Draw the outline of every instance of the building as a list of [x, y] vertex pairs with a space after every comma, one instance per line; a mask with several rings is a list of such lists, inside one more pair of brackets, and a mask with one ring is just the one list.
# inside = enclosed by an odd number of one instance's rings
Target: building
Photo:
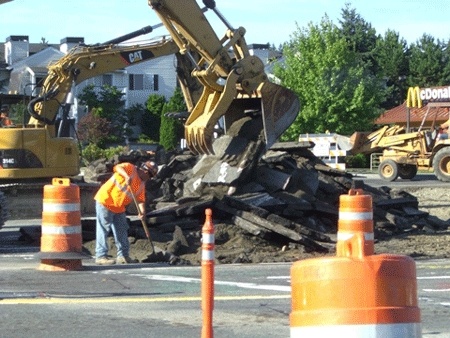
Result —
[[403, 104], [386, 111], [377, 118], [374, 123], [378, 125], [387, 125], [394, 124], [407, 127], [409, 123], [410, 129], [417, 129], [421, 126], [429, 128], [433, 126], [438, 126], [450, 118], [450, 86], [441, 86], [439, 87], [420, 88], [418, 87], [410, 88], [407, 99]]

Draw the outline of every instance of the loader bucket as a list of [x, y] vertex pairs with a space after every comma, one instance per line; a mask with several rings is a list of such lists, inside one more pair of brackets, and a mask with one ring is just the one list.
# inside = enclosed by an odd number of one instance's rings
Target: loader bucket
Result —
[[[185, 135], [188, 146], [194, 153], [201, 154], [213, 154], [214, 130], [214, 126], [223, 115], [225, 124], [225, 132], [236, 121], [246, 116], [250, 112], [261, 112], [263, 121], [261, 128], [264, 128], [264, 134], [266, 149], [275, 143], [278, 138], [292, 123], [298, 114], [300, 107], [299, 101], [294, 92], [281, 86], [266, 81], [260, 85], [255, 96], [249, 96], [238, 94], [234, 86], [225, 86], [225, 89], [221, 94], [213, 90], [206, 89], [193, 111], [186, 122], [185, 127]], [[253, 134], [258, 134], [255, 130]]]
[[351, 137], [349, 137], [341, 135], [335, 134], [337, 144], [340, 150], [349, 151], [353, 149], [354, 145], [354, 144], [352, 141]]
[[372, 140], [368, 137], [372, 134], [369, 132], [354, 132], [350, 137], [348, 142], [349, 148], [345, 149], [346, 150], [352, 154], [365, 153], [369, 153], [373, 151], [372, 146]]

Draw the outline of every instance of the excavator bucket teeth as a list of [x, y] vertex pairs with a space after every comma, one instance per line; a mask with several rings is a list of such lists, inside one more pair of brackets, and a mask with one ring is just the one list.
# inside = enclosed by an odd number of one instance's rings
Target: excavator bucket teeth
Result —
[[211, 137], [205, 133], [205, 128], [187, 128], [185, 134], [186, 139], [188, 146], [193, 153], [198, 154], [213, 154], [212, 144]]
[[300, 107], [300, 103], [298, 98], [294, 92], [286, 88], [270, 82], [265, 82], [259, 90], [261, 97], [261, 102], [263, 117], [264, 131], [266, 142], [266, 148], [269, 149], [277, 140], [281, 135], [293, 122], [299, 113]]

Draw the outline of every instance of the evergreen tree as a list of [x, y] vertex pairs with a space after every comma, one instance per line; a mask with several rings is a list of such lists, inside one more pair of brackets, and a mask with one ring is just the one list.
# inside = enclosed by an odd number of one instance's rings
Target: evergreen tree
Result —
[[437, 41], [430, 35], [425, 34], [415, 43], [410, 46], [411, 53], [409, 63], [409, 71], [408, 82], [409, 86], [429, 87], [434, 86], [445, 85], [448, 78], [445, 73], [447, 64], [445, 64], [447, 59], [444, 50], [445, 45], [437, 39]]
[[364, 20], [349, 3], [346, 3], [344, 8], [341, 11], [342, 18], [339, 22], [341, 26], [340, 31], [347, 42], [349, 47], [361, 60], [364, 64], [364, 66], [368, 68], [373, 75], [377, 74], [379, 65], [374, 57], [373, 53], [375, 49], [377, 41], [376, 31], [372, 26], [372, 25]]
[[161, 120], [160, 139], [160, 143], [167, 151], [173, 150], [177, 148], [180, 140], [183, 136], [183, 124], [178, 120], [167, 116], [168, 113], [186, 111], [186, 107], [182, 93], [180, 88], [176, 88], [174, 94], [168, 102], [164, 106], [162, 110]]
[[386, 98], [382, 105], [383, 108], [388, 109], [392, 108], [401, 104], [405, 101], [405, 94], [406, 96], [408, 86], [405, 80], [409, 72], [408, 59], [409, 61], [409, 49], [406, 40], [400, 38], [398, 33], [389, 29], [383, 37], [378, 38], [374, 56], [380, 66], [378, 76], [384, 79], [386, 87]]
[[153, 94], [148, 97], [146, 104], [146, 111], [143, 116], [142, 123], [142, 132], [153, 140], [159, 141], [160, 137], [161, 120], [163, 108], [166, 102], [166, 98], [162, 95], [157, 94]]

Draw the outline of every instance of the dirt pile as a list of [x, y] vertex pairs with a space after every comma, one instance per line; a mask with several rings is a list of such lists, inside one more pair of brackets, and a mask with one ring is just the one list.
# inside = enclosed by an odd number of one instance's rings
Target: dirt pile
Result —
[[[226, 145], [220, 146], [228, 152], [215, 152], [219, 155], [197, 156], [187, 152], [172, 157], [147, 187], [151, 211], [147, 216], [152, 240], [156, 248], [163, 250], [157, 259], [172, 264], [200, 264], [201, 254], [201, 228], [204, 222], [206, 208], [212, 208], [215, 227], [215, 258], [218, 263], [290, 262], [303, 258], [334, 254], [340, 195], [348, 193], [351, 188], [362, 189], [373, 197], [376, 252], [408, 254], [418, 257], [449, 257], [450, 251], [443, 245], [448, 238], [448, 218], [439, 217], [419, 209], [419, 200], [410, 192], [383, 187], [376, 189], [353, 180], [351, 174], [331, 169], [309, 151], [310, 144], [298, 143], [285, 143], [276, 145], [261, 157], [262, 148], [258, 141], [238, 142], [240, 157], [229, 155], [235, 140], [228, 139]], [[139, 220], [130, 217], [131, 255], [143, 262], [155, 261]], [[83, 223], [84, 248], [93, 255], [95, 242], [93, 236], [95, 225]]]

